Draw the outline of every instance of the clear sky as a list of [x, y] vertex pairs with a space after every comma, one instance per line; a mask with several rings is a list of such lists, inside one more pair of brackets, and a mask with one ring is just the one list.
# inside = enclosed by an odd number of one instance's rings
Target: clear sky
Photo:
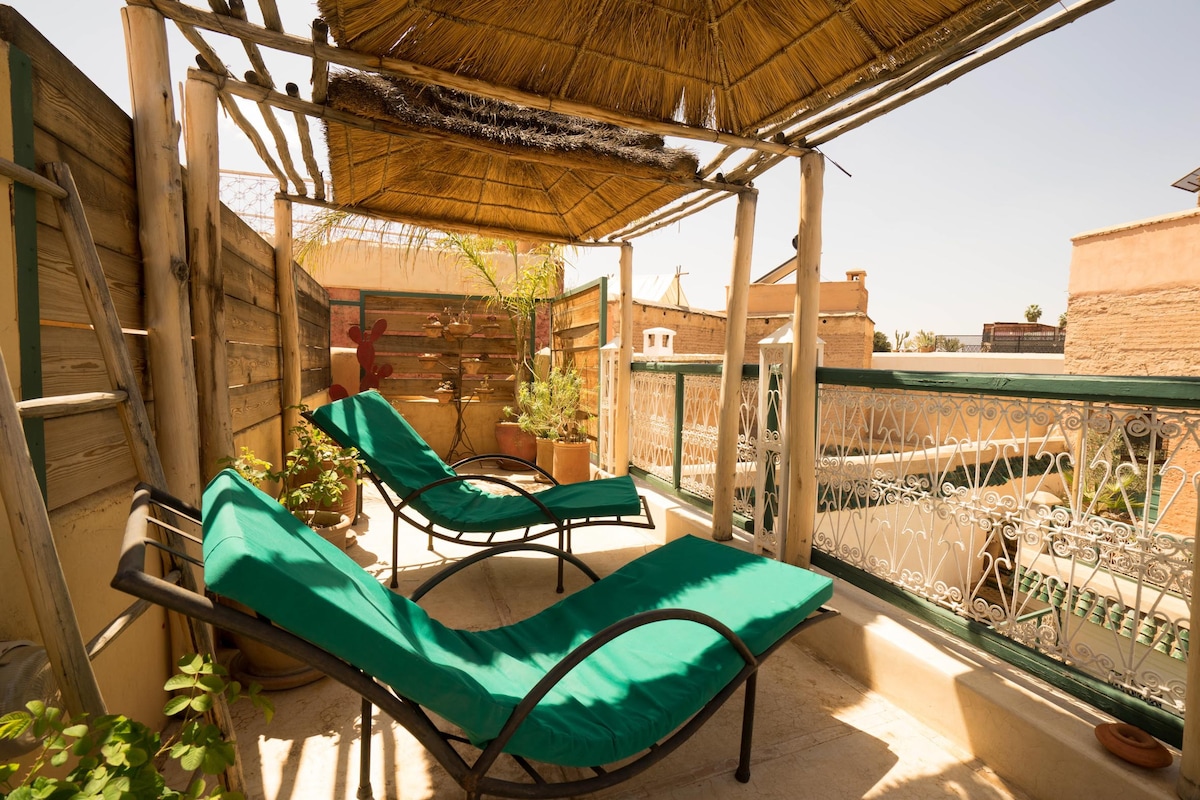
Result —
[[[984, 322], [1019, 320], [1028, 304], [1039, 303], [1051, 323], [1066, 309], [1071, 236], [1090, 230], [1195, 207], [1197, 196], [1169, 185], [1200, 165], [1200, 66], [1196, 53], [1200, 0], [1119, 0], [821, 148], [854, 177], [847, 177], [830, 163], [826, 169], [822, 277], [839, 281], [849, 269], [866, 269], [870, 315], [883, 332], [930, 329], [942, 334], [978, 334]], [[635, 274], [685, 271], [684, 292], [696, 307], [721, 308], [732, 261], [733, 199], [678, 224], [634, 241]], [[130, 108], [118, 0], [8, 0], [124, 109]], [[791, 160], [761, 178], [752, 273], [756, 277], [791, 257], [797, 223], [798, 166]], [[243, 136], [226, 121], [222, 122], [222, 168], [266, 172]], [[580, 282], [619, 270], [615, 248], [576, 252], [570, 281]], [[316, 12], [309, 0], [278, 0], [287, 30], [301, 33]], [[304, 59], [284, 58], [270, 62], [277, 82], [296, 81], [307, 94], [308, 64]], [[175, 80], [180, 82], [194, 52], [172, 28], [171, 53]], [[220, 52], [236, 73], [248, 68], [246, 56], [224, 44]]]

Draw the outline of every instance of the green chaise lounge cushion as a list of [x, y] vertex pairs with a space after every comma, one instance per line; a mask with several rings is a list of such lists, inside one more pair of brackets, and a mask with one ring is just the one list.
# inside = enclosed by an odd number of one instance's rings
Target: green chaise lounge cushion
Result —
[[[756, 655], [764, 651], [832, 596], [830, 579], [699, 538], [684, 537], [634, 560], [613, 574], [521, 622], [493, 630], [473, 632], [447, 628], [410, 601], [387, 590], [340, 549], [325, 541], [229, 469], [212, 479], [203, 496], [205, 578], [211, 590], [244, 603], [282, 627], [341, 658], [461, 728], [480, 747], [496, 736], [519, 701], [551, 667], [599, 630], [636, 612], [661, 608], [687, 608], [710, 614], [734, 630]], [[743, 662], [725, 641], [707, 627], [681, 620], [644, 625], [609, 643], [569, 674], [534, 710], [506, 747], [507, 752], [556, 765], [583, 766], [611, 763], [646, 749], [689, 718], [736, 675]]]
[[[418, 489], [455, 474], [384, 397], [373, 389], [323, 406], [310, 413], [317, 425], [342, 445], [356, 447], [368, 468], [402, 499]], [[543, 511], [524, 496], [493, 494], [463, 480], [433, 488], [412, 500], [410, 505], [432, 522], [459, 532], [486, 532], [511, 530], [548, 522]], [[537, 497], [562, 521], [589, 517], [638, 516], [642, 507], [631, 477], [623, 476], [572, 484], [557, 485], [538, 493]]]

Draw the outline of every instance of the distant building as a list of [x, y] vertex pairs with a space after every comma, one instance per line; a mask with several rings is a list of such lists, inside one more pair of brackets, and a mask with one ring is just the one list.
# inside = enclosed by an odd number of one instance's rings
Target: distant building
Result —
[[[865, 271], [850, 271], [846, 281], [823, 281], [820, 286], [819, 336], [824, 342], [824, 365], [829, 366], [865, 369], [870, 367], [875, 326], [867, 314], [868, 295], [865, 286]], [[706, 354], [717, 356], [725, 351], [726, 312], [690, 308], [639, 295], [639, 280], [634, 278], [634, 347], [640, 346], [645, 330], [664, 327], [675, 332], [673, 340], [674, 355]], [[758, 342], [790, 319], [793, 311], [796, 288], [794, 283], [769, 284], [752, 282], [749, 293], [746, 344], [742, 363], [758, 363]], [[616, 337], [619, 324], [619, 295], [610, 290], [608, 341]], [[650, 283], [656, 294], [664, 287], [660, 284]], [[786, 263], [769, 274], [786, 272]]]
[[981, 351], [996, 353], [1063, 353], [1066, 335], [1066, 330], [1052, 325], [1024, 322], [996, 322], [984, 324], [980, 345]]

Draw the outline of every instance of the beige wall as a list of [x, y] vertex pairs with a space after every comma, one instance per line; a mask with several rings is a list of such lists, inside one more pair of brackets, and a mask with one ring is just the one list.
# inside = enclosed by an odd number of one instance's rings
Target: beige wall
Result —
[[1200, 305], [1200, 208], [1114, 228], [1083, 234], [1074, 238], [1069, 279], [1068, 332], [1065, 353], [1067, 373], [1077, 374], [1200, 376], [1200, 339], [1195, 336]]
[[[1196, 209], [1074, 236], [1070, 271], [1065, 371], [1070, 374], [1133, 376], [1200, 376], [1200, 340], [1195, 336], [1200, 315], [1200, 209]], [[1175, 499], [1158, 523], [1165, 530], [1187, 535], [1194, 529], [1196, 509], [1195, 494], [1186, 492]], [[1200, 449], [1193, 440], [1170, 442], [1172, 463], [1192, 476], [1200, 472]], [[1170, 476], [1164, 476], [1162, 498], [1171, 497]]]
[[[460, 266], [455, 253], [432, 244], [418, 249], [381, 244], [378, 240], [341, 239], [324, 246], [305, 258], [303, 266], [325, 287], [342, 287], [371, 290], [460, 294], [465, 293], [482, 293], [474, 271]], [[507, 280], [515, 273], [507, 254], [500, 254], [494, 259], [500, 278]]]
[[1064, 374], [1064, 356], [1060, 354], [1031, 354], [942, 352], [925, 353], [912, 352], [872, 353], [870, 364], [872, 369], [909, 371], [936, 371], [1004, 374], [1013, 373], [1040, 374]]
[[[725, 350], [726, 320], [724, 313], [634, 301], [634, 352], [641, 352], [645, 329], [661, 327], [676, 331], [674, 350], [676, 354], [710, 354], [718, 361]], [[862, 312], [828, 314], [822, 311], [818, 335], [825, 341], [824, 366], [853, 368], [869, 368], [875, 324]], [[789, 306], [788, 313], [779, 315], [758, 314], [748, 317], [743, 363], [758, 363], [759, 353], [758, 342], [787, 322], [792, 312]], [[608, 342], [619, 335], [620, 318], [618, 302], [610, 301], [608, 312]]]
[[[868, 293], [865, 286], [865, 271], [847, 272], [848, 279], [844, 281], [821, 281], [820, 286], [819, 308], [822, 313], [858, 312], [866, 314], [868, 306]], [[791, 314], [795, 304], [796, 286], [794, 282], [767, 284], [751, 284], [749, 288], [748, 305], [749, 313]]]

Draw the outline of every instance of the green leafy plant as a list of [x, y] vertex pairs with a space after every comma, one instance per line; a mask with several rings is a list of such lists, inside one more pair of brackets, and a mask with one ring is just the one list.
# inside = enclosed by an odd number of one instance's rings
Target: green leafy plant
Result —
[[1024, 315], [1028, 323], [1037, 323], [1043, 313], [1043, 312], [1039, 304], [1031, 304], [1024, 310]]
[[916, 335], [914, 340], [916, 348], [919, 352], [934, 352], [937, 346], [938, 341], [938, 337], [933, 331], [925, 330], [919, 330]]
[[881, 331], [876, 330], [874, 333], [872, 347], [873, 352], [891, 352], [892, 348], [891, 344], [886, 334]]
[[[488, 309], [505, 313], [512, 327], [517, 358], [515, 373], [520, 385], [533, 370], [529, 358], [529, 343], [533, 333], [533, 321], [539, 303], [553, 296], [558, 288], [564, 261], [561, 248], [551, 244], [541, 245], [529, 253], [523, 261], [516, 242], [466, 234], [448, 234], [442, 244], [456, 253], [459, 263], [470, 270], [476, 279], [477, 289], [486, 296]], [[499, 252], [512, 259], [513, 276], [502, 276], [495, 261]]]
[[521, 384], [518, 389], [517, 410], [507, 407], [504, 412], [510, 416], [514, 415], [521, 429], [540, 438], [561, 439], [571, 432], [571, 424], [575, 422], [579, 405], [581, 385], [580, 376], [573, 370], [553, 368], [545, 378], [536, 378], [528, 384]]
[[962, 341], [958, 337], [937, 336], [936, 349], [945, 352], [958, 352], [962, 351], [963, 347]]
[[[201, 798], [241, 799], [240, 793], [229, 792], [216, 783], [211, 790], [204, 776], [217, 776], [235, 763], [236, 753], [233, 741], [227, 740], [218, 727], [204, 717], [220, 695], [231, 703], [245, 698], [263, 712], [269, 723], [275, 709], [256, 684], [243, 691], [241, 683], [229, 680], [226, 670], [207, 656], [186, 655], [177, 663], [180, 671], [166, 682], [164, 689], [174, 693], [164, 708], [165, 715], [182, 717], [178, 732], [164, 740], [160, 733], [122, 715], [70, 719], [61, 709], [36, 701], [28, 703], [25, 710], [0, 716], [0, 738], [15, 739], [30, 731], [42, 746], [32, 764], [23, 773], [19, 763], [0, 764], [0, 797], [9, 800], [124, 800], [128, 798], [161, 798], [165, 800], [197, 800]], [[165, 759], [175, 760], [189, 775], [187, 788], [182, 791], [171, 788], [157, 766]], [[67, 769], [65, 777], [45, 775], [46, 768]]]
[[[355, 479], [361, 462], [356, 448], [342, 448], [321, 431], [304, 421], [290, 429], [297, 439], [298, 445], [286, 455], [284, 467], [275, 473], [270, 463], [257, 457], [251, 449], [242, 446], [239, 457], [222, 459], [220, 464], [233, 469], [254, 486], [258, 487], [267, 482], [276, 482], [279, 486], [277, 500], [295, 516], [310, 524], [315, 513], [339, 503], [349, 479]], [[302, 412], [308, 410], [305, 405], [295, 407]]]

